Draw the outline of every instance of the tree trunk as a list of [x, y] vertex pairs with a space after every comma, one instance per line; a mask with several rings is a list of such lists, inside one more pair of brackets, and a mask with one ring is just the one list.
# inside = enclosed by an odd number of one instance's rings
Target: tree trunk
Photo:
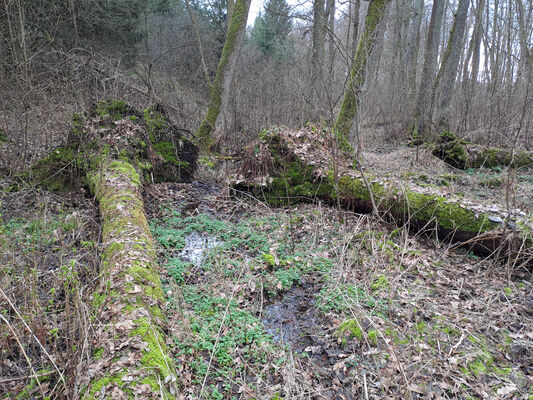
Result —
[[[197, 22], [194, 14], [190, 6], [190, 0], [185, 0], [186, 7], [194, 30], [200, 56], [201, 63], [204, 74], [207, 83], [211, 88], [212, 84], [211, 79], [205, 61], [203, 46]], [[228, 3], [228, 14], [229, 11], [231, 0]]]
[[355, 58], [357, 48], [358, 44], [359, 32], [359, 22], [360, 4], [360, 0], [355, 0], [354, 4], [353, 19], [353, 29], [351, 47], [351, 54], [350, 52], [352, 63]]
[[343, 143], [350, 139], [350, 132], [356, 115], [359, 102], [359, 97], [364, 81], [365, 71], [368, 59], [373, 49], [377, 35], [377, 28], [385, 12], [388, 0], [370, 0], [367, 16], [365, 22], [365, 28], [357, 49], [344, 97], [338, 117], [335, 126], [335, 130]]
[[[89, 381], [84, 391], [83, 399], [95, 399], [116, 396], [120, 393], [134, 392], [136, 396], [148, 399], [174, 399], [177, 394], [175, 369], [173, 361], [169, 355], [162, 328], [166, 322], [161, 308], [164, 296], [157, 268], [155, 245], [146, 219], [141, 192], [141, 180], [133, 166], [129, 162], [104, 159], [95, 169], [89, 171], [87, 175], [91, 190], [99, 204], [102, 222], [101, 293], [93, 294], [93, 306], [99, 314], [98, 323], [97, 331], [100, 335], [95, 341], [101, 346], [92, 352], [99, 355], [93, 359], [87, 375]], [[137, 382], [137, 386], [132, 386], [132, 382]]]
[[[469, 54], [466, 58], [463, 71], [463, 79], [468, 89], [468, 92], [471, 93], [477, 82], [479, 73], [480, 57], [480, 47], [482, 30], [483, 16], [483, 11], [485, 7], [485, 0], [478, 0], [475, 17], [474, 27], [469, 47]], [[468, 69], [470, 62], [470, 56], [472, 60], [471, 65], [471, 71], [469, 74]]]
[[427, 135], [427, 125], [430, 118], [432, 93], [432, 83], [434, 79], [436, 69], [438, 52], [444, 7], [444, 1], [440, 0], [434, 0], [426, 45], [423, 68], [420, 86], [418, 90], [412, 128], [411, 133], [414, 140]]
[[[505, 211], [467, 201], [459, 197], [449, 198], [415, 185], [406, 188], [391, 180], [381, 180], [366, 171], [364, 176], [353, 168], [353, 159], [338, 153], [335, 142], [317, 130], [309, 129], [298, 131], [286, 129], [274, 129], [263, 133], [258, 142], [252, 143], [240, 170], [237, 174], [239, 180], [233, 185], [254, 190], [257, 196], [273, 204], [287, 204], [286, 198], [291, 198], [291, 205], [300, 200], [317, 198], [359, 213], [370, 213], [376, 210], [385, 217], [416, 232], [426, 232], [435, 237], [436, 232], [441, 239], [467, 245], [480, 255], [504, 255], [521, 263], [533, 266], [533, 221], [528, 221], [527, 217], [517, 216], [515, 222], [518, 232], [504, 227]], [[331, 172], [332, 161], [336, 166], [336, 175]], [[262, 160], [273, 160], [266, 165]], [[501, 245], [503, 251], [497, 252]]]
[[529, 168], [533, 167], [533, 152], [507, 149], [490, 148], [477, 145], [460, 140], [454, 133], [444, 131], [440, 136], [440, 140], [436, 145], [433, 151], [433, 154], [448, 164], [458, 169], [477, 168], [483, 167], [488, 168], [504, 168], [510, 166], [516, 168]]
[[148, 181], [189, 181], [196, 165], [197, 149], [171, 124], [160, 105], [139, 112], [122, 101], [114, 99], [95, 103], [88, 113], [75, 116], [71, 133], [64, 146], [56, 148], [49, 156], [41, 160], [30, 169], [29, 174], [39, 184], [51, 190], [64, 191], [87, 184], [98, 203], [102, 225], [102, 243], [100, 261], [100, 288], [92, 296], [92, 314], [98, 317], [94, 322], [95, 339], [87, 373], [79, 384], [82, 388], [81, 398], [87, 400], [109, 398], [176, 399], [176, 372], [166, 344], [165, 326], [166, 322], [163, 307], [165, 300], [159, 276], [156, 248], [147, 222], [142, 196], [142, 183]]
[[459, 0], [457, 11], [454, 18], [447, 45], [438, 75], [434, 84], [434, 96], [440, 82], [440, 95], [438, 109], [437, 125], [442, 130], [449, 130], [449, 109], [459, 65], [460, 57], [463, 44], [465, 27], [469, 4], [470, 0]]
[[227, 31], [224, 45], [214, 81], [211, 90], [211, 95], [210, 104], [207, 113], [195, 134], [201, 145], [204, 149], [208, 149], [219, 146], [224, 136], [231, 131], [233, 122], [230, 110], [230, 101], [232, 93], [232, 86], [235, 69], [245, 31], [251, 0], [236, 0], [230, 23]]
[[414, 7], [414, 14], [409, 29], [407, 42], [406, 57], [407, 79], [407, 84], [413, 96], [416, 91], [416, 81], [417, 63], [419, 51], [420, 35], [420, 28], [423, 16], [424, 6], [424, 0], [416, 0]]

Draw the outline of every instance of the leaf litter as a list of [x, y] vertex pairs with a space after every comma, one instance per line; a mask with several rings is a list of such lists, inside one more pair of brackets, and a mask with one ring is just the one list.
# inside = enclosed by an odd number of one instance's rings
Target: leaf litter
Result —
[[[369, 217], [340, 211], [318, 204], [301, 205], [288, 209], [269, 209], [262, 205], [217, 196], [220, 189], [198, 184], [163, 184], [151, 186], [146, 193], [155, 237], [173, 223], [194, 225], [197, 236], [210, 235], [217, 242], [212, 248], [207, 240], [206, 255], [199, 268], [188, 261], [163, 271], [174, 354], [181, 379], [182, 398], [342, 398], [526, 398], [530, 396], [533, 379], [533, 290], [530, 277], [525, 271], [521, 275], [464, 251], [454, 250], [425, 237], [410, 236], [405, 230], [393, 228]], [[162, 266], [182, 250], [160, 247], [159, 257]], [[174, 226], [175, 232], [185, 227]]]

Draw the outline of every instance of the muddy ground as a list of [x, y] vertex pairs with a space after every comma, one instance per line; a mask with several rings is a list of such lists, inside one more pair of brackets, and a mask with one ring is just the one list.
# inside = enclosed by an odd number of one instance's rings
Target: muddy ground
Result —
[[464, 250], [449, 250], [447, 245], [426, 237], [411, 237], [405, 231], [364, 216], [347, 213], [317, 204], [302, 205], [289, 209], [270, 209], [260, 202], [229, 199], [217, 188], [199, 182], [192, 185], [153, 185], [147, 193], [153, 231], [160, 246], [160, 262], [164, 267], [168, 310], [174, 336], [174, 353], [184, 381], [184, 398], [326, 398], [330, 399], [383, 398], [527, 398], [532, 395], [533, 355], [533, 292], [530, 273], [502, 267], [490, 259], [481, 259]]
[[[200, 181], [189, 184], [152, 184], [145, 189], [145, 202], [158, 253], [165, 290], [171, 349], [179, 372], [181, 399], [347, 399], [422, 398], [531, 399], [533, 395], [533, 292], [531, 271], [477, 257], [467, 249], [454, 249], [427, 236], [413, 236], [405, 230], [368, 216], [353, 214], [317, 203], [274, 209], [247, 194], [233, 193], [223, 185]], [[97, 343], [91, 341], [92, 324], [97, 323], [90, 310], [90, 294], [98, 284], [99, 222], [94, 202], [82, 193], [52, 194], [34, 189], [15, 192], [1, 190], [0, 258], [2, 262], [0, 273], [0, 398], [77, 398], [78, 383]], [[516, 206], [530, 213], [533, 202], [533, 172], [502, 170], [456, 171], [422, 150], [411, 149], [380, 145], [363, 152], [364, 167], [387, 177], [498, 205], [502, 209]], [[10, 188], [9, 180], [0, 182], [3, 189]]]

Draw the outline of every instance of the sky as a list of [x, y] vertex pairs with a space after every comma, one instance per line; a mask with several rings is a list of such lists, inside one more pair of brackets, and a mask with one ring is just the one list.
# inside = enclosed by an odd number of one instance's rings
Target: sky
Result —
[[253, 26], [256, 17], [262, 9], [263, 4], [263, 0], [252, 0], [248, 19], [248, 26]]

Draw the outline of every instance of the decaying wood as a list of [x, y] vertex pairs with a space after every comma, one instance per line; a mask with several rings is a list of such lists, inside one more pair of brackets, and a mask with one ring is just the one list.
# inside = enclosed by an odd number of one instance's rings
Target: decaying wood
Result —
[[320, 199], [332, 204], [341, 204], [344, 208], [361, 213], [373, 213], [372, 196], [381, 215], [401, 225], [406, 225], [414, 231], [436, 232], [441, 239], [467, 245], [475, 252], [482, 255], [496, 254], [501, 245], [504, 250], [498, 254], [516, 258], [517, 262], [531, 264], [533, 260], [532, 244], [533, 221], [528, 221], [526, 214], [507, 215], [501, 210], [459, 198], [447, 198], [427, 187], [403, 186], [399, 183], [377, 178], [370, 173], [365, 173], [369, 186], [355, 167], [353, 158], [336, 150], [337, 143], [331, 134], [315, 128], [296, 130], [277, 128], [262, 133], [256, 143], [251, 145], [238, 172], [232, 181], [232, 185], [254, 191], [256, 195], [274, 203], [290, 204], [302, 199]]

